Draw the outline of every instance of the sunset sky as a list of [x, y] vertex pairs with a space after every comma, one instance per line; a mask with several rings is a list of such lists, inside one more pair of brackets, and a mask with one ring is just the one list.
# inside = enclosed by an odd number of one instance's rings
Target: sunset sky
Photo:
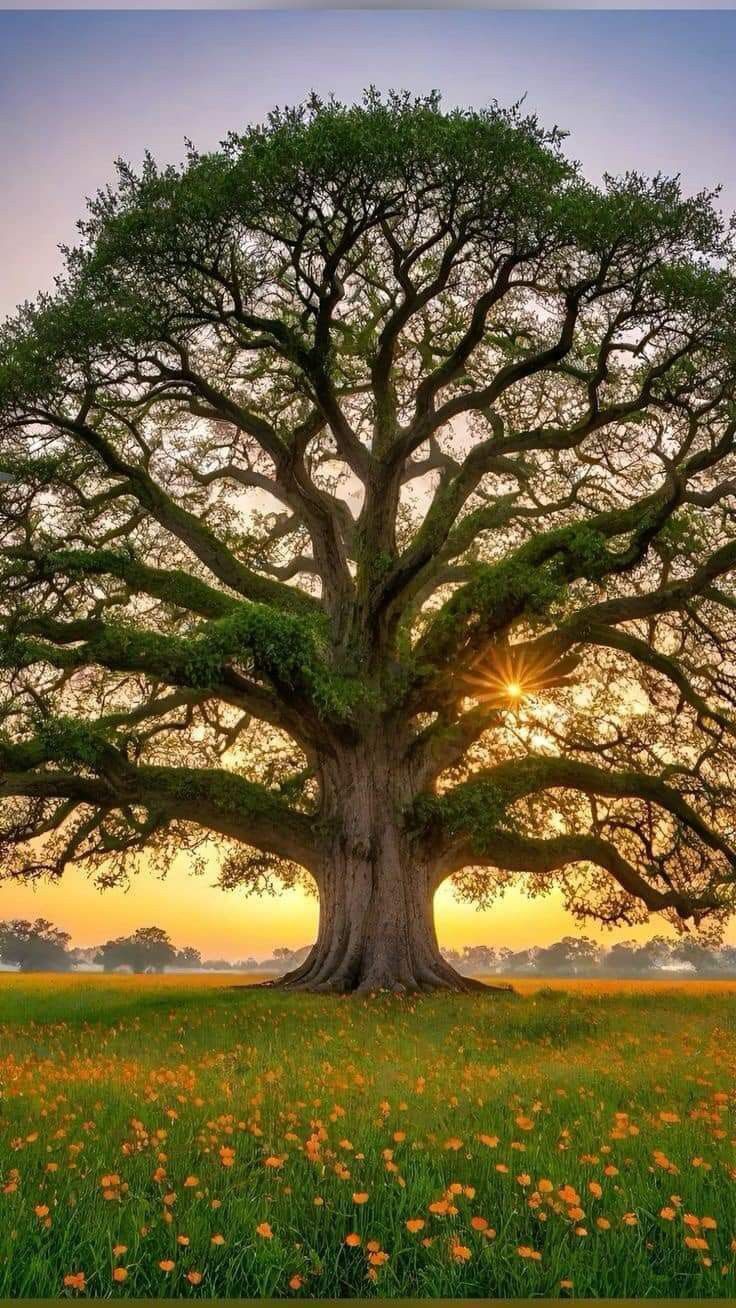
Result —
[[[260, 118], [274, 105], [300, 101], [311, 89], [353, 99], [367, 83], [422, 92], [440, 88], [447, 104], [526, 100], [527, 108], [571, 131], [568, 149], [592, 179], [629, 168], [681, 174], [688, 191], [723, 183], [722, 202], [728, 212], [736, 208], [736, 158], [732, 139], [736, 112], [736, 12], [719, 11], [659, 12], [365, 12], [230, 12], [0, 12], [0, 251], [0, 317], [50, 283], [59, 263], [57, 243], [72, 241], [85, 196], [109, 180], [116, 155], [138, 162], [147, 147], [161, 160], [179, 160], [186, 136], [202, 149], [214, 146], [228, 131]], [[142, 874], [130, 890], [99, 894], [77, 870], [53, 887], [0, 886], [0, 918], [41, 913], [72, 932], [75, 943], [89, 943], [153, 921], [168, 928], [174, 940], [231, 958], [268, 954], [274, 945], [303, 945], [313, 938], [317, 903], [294, 892], [277, 901], [215, 891], [210, 876], [193, 879], [182, 862], [164, 883]], [[529, 902], [515, 892], [484, 914], [458, 905], [444, 888], [436, 904], [440, 940], [444, 945], [485, 942], [518, 946], [549, 941], [565, 931], [579, 930], [554, 898]], [[661, 929], [656, 921], [638, 935]]]

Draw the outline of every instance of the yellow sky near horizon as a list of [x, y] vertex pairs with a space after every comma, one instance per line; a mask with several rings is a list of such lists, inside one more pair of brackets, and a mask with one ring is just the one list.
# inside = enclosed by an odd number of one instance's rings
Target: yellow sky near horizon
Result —
[[[144, 925], [159, 925], [168, 931], [176, 946], [193, 945], [209, 958], [239, 959], [268, 957], [276, 946], [297, 948], [311, 942], [317, 930], [317, 900], [296, 889], [274, 897], [247, 896], [243, 891], [225, 892], [213, 885], [213, 873], [193, 877], [181, 857], [163, 880], [144, 870], [132, 879], [129, 889], [98, 890], [80, 868], [70, 868], [60, 882], [35, 886], [18, 882], [0, 884], [0, 919], [44, 916], [71, 934], [74, 945], [93, 945]], [[640, 928], [622, 927], [613, 932], [596, 929], [595, 923], [582, 926], [564, 910], [559, 892], [537, 900], [526, 897], [521, 886], [512, 890], [488, 909], [480, 911], [456, 900], [448, 883], [438, 891], [435, 908], [439, 940], [444, 947], [484, 944], [517, 948], [547, 944], [565, 934], [587, 934], [605, 943], [628, 938], [645, 939], [654, 934], [670, 934], [662, 921], [654, 917]], [[728, 938], [736, 943], [736, 920], [728, 931]]]

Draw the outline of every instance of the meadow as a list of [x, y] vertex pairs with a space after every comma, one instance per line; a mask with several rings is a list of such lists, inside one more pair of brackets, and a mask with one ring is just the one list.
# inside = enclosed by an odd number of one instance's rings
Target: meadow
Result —
[[0, 1297], [195, 1297], [733, 1297], [736, 1259], [736, 986], [730, 984], [521, 983], [515, 996], [345, 999], [286, 995], [246, 985], [246, 977], [25, 977], [0, 975]]

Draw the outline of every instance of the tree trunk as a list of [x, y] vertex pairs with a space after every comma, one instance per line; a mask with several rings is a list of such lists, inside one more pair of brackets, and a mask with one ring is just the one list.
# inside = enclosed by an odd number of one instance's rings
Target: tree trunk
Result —
[[375, 742], [371, 748], [347, 750], [324, 764], [322, 781], [327, 819], [335, 827], [319, 879], [320, 913], [317, 941], [304, 963], [278, 980], [275, 986], [323, 992], [426, 991], [441, 989], [459, 991], [486, 990], [485, 985], [457, 973], [440, 954], [433, 919], [433, 886], [430, 867], [416, 856], [403, 829], [402, 816], [409, 794], [408, 779], [401, 774], [387, 744]]

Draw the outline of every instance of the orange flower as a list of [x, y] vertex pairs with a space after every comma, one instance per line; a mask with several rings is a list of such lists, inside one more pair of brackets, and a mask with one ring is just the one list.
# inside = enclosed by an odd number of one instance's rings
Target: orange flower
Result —
[[406, 1228], [411, 1233], [417, 1233], [425, 1227], [425, 1220], [418, 1218], [414, 1218], [406, 1220]]
[[193, 1285], [199, 1285], [203, 1278], [203, 1274], [196, 1270], [190, 1270], [186, 1275], [186, 1279]]
[[35, 1215], [39, 1218], [43, 1218], [47, 1217], [49, 1213], [49, 1209], [47, 1205], [43, 1204], [38, 1204], [34, 1209]]
[[169, 1273], [174, 1270], [175, 1266], [175, 1262], [170, 1259], [166, 1259], [159, 1261], [158, 1265], [160, 1269], [166, 1273]]
[[116, 1283], [122, 1283], [128, 1278], [128, 1272], [126, 1268], [122, 1267], [117, 1267], [113, 1270], [112, 1277]]
[[80, 1271], [75, 1273], [68, 1274], [64, 1276], [63, 1283], [65, 1287], [80, 1292], [84, 1291], [86, 1283], [86, 1277], [84, 1272]]
[[601, 1230], [609, 1230], [611, 1225], [610, 1221], [606, 1218], [601, 1216], [596, 1219], [596, 1223], [597, 1227]]
[[224, 1145], [220, 1147], [219, 1153], [222, 1166], [229, 1168], [233, 1166], [235, 1157], [235, 1150], [232, 1148]]
[[443, 1146], [446, 1150], [459, 1151], [463, 1146], [463, 1141], [456, 1137], [452, 1137], [445, 1141]]
[[184, 1188], [193, 1188], [199, 1185], [199, 1178], [193, 1175], [189, 1175], [184, 1182]]
[[127, 1246], [120, 1244], [116, 1244], [113, 1248], [112, 1252], [115, 1257], [119, 1257], [123, 1255], [127, 1252]]
[[266, 1221], [259, 1224], [256, 1228], [256, 1234], [265, 1239], [273, 1239], [273, 1232], [270, 1224]]
[[460, 1244], [453, 1244], [451, 1247], [451, 1253], [454, 1260], [458, 1262], [465, 1262], [469, 1261], [472, 1255], [469, 1248]]
[[211, 1238], [211, 1243], [216, 1246], [221, 1246], [225, 1244], [225, 1237], [219, 1233], [215, 1233]]
[[708, 1246], [707, 1242], [704, 1238], [695, 1236], [685, 1236], [685, 1245], [690, 1249], [703, 1251], [708, 1250]]
[[660, 1211], [660, 1217], [668, 1221], [674, 1220], [676, 1213], [676, 1209], [665, 1205]]
[[347, 1235], [344, 1242], [348, 1247], [358, 1247], [361, 1243], [361, 1236], [357, 1233], [354, 1232]]
[[352, 1197], [353, 1201], [356, 1205], [362, 1205], [368, 1202], [369, 1196], [368, 1192], [355, 1192]]
[[389, 1259], [389, 1255], [387, 1252], [379, 1250], [374, 1250], [368, 1254], [368, 1261], [371, 1265], [376, 1267], [385, 1264]]
[[302, 1276], [298, 1274], [294, 1274], [289, 1281], [289, 1288], [294, 1291], [297, 1291], [301, 1289], [303, 1284], [303, 1280]]
[[273, 1155], [265, 1159], [264, 1165], [269, 1168], [277, 1169], [283, 1166], [284, 1158]]
[[477, 1231], [485, 1231], [488, 1226], [487, 1220], [481, 1216], [473, 1216], [470, 1221], [471, 1228]]
[[601, 1198], [602, 1194], [602, 1187], [597, 1181], [590, 1181], [588, 1185], [589, 1192], [597, 1199]]
[[515, 1120], [517, 1125], [521, 1130], [528, 1131], [533, 1130], [535, 1123], [533, 1119], [520, 1114]]
[[517, 1253], [519, 1257], [535, 1261], [541, 1261], [541, 1253], [528, 1246], [518, 1246]]
[[179, 1234], [177, 1237], [177, 1242], [180, 1246], [184, 1247], [188, 1247], [190, 1243], [189, 1237], [183, 1234]]

